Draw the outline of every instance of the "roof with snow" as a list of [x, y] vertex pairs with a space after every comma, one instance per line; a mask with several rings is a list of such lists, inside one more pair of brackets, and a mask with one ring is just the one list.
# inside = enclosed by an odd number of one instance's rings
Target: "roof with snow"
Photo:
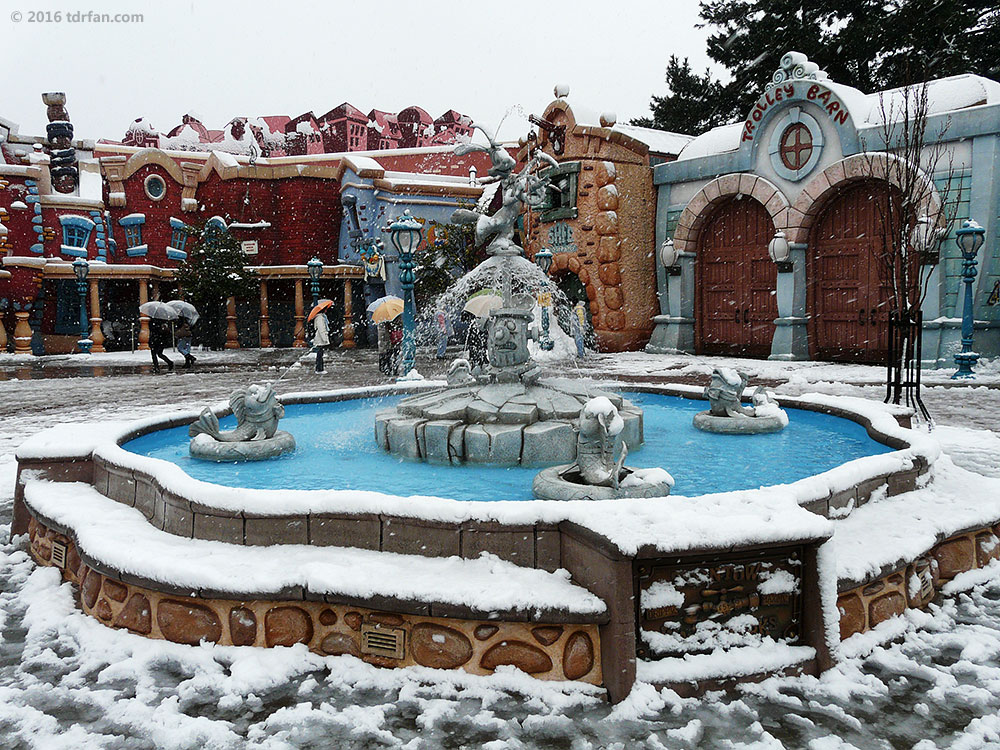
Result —
[[[973, 107], [1000, 103], [1000, 83], [974, 74], [961, 74], [927, 82], [927, 116], [941, 115]], [[907, 88], [914, 92], [919, 86], [904, 87], [868, 94], [846, 85], [824, 80], [818, 82], [832, 90], [846, 105], [857, 128], [862, 129], [883, 125], [887, 115], [890, 122], [903, 120], [903, 110]], [[739, 150], [744, 125], [743, 121], [715, 128], [694, 138], [680, 153], [677, 161], [694, 159]]]
[[615, 124], [612, 129], [645, 143], [652, 153], [676, 155], [692, 140], [694, 136], [662, 130], [631, 125]]

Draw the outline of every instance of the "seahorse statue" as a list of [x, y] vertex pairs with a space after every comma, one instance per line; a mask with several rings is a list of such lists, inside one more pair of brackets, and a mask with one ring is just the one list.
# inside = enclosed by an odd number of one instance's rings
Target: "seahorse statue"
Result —
[[617, 410], [608, 398], [602, 396], [593, 398], [586, 403], [580, 413], [576, 464], [581, 477], [586, 484], [593, 485], [616, 487], [625, 455], [624, 444], [622, 454], [616, 462], [614, 454], [615, 438], [624, 430], [624, 422]]

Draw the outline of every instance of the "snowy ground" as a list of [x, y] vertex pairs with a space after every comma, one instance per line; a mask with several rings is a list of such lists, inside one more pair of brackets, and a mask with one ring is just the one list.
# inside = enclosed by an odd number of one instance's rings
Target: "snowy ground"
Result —
[[[735, 693], [690, 700], [640, 684], [626, 702], [611, 708], [595, 688], [538, 682], [510, 670], [487, 678], [422, 669], [379, 670], [350, 657], [323, 658], [303, 650], [178, 646], [110, 630], [75, 610], [71, 588], [51, 569], [34, 567], [21, 544], [0, 546], [0, 748], [393, 748], [740, 748], [1000, 748], [1000, 567], [964, 575], [930, 609], [884, 624], [876, 637], [864, 636], [848, 644], [853, 655], [819, 678], [773, 678]], [[0, 431], [0, 541], [8, 537], [14, 476], [13, 448], [35, 431], [62, 422], [145, 416], [168, 406], [184, 408], [224, 399], [230, 389], [254, 379], [276, 379], [303, 351], [206, 353], [197, 372], [146, 375], [144, 357], [129, 354], [52, 358], [42, 362], [0, 355], [0, 391], [5, 409]], [[712, 366], [736, 364], [788, 394], [816, 391], [882, 399], [879, 368], [808, 363], [779, 363], [633, 354], [596, 356], [553, 365], [566, 374], [703, 382]], [[956, 464], [985, 476], [1000, 476], [1000, 363], [985, 363], [976, 385], [955, 387], [944, 372], [926, 377], [925, 400], [937, 424], [935, 434]], [[319, 376], [303, 365], [284, 376], [279, 391], [383, 382], [370, 351], [329, 356], [330, 374]], [[441, 373], [441, 363], [420, 359], [417, 367], [427, 376]], [[94, 378], [96, 367], [115, 375]]]

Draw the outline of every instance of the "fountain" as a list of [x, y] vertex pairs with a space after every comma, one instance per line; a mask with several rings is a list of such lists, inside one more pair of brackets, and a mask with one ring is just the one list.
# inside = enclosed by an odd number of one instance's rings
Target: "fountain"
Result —
[[493, 165], [485, 182], [500, 182], [503, 206], [492, 216], [459, 208], [452, 217], [458, 223], [475, 223], [477, 243], [487, 243], [488, 259], [470, 274], [499, 266], [503, 305], [491, 311], [488, 323], [488, 367], [475, 378], [465, 369], [458, 370], [447, 387], [407, 398], [395, 407], [380, 412], [376, 418], [376, 442], [392, 455], [435, 463], [485, 463], [532, 466], [574, 461], [581, 408], [595, 396], [609, 400], [622, 423], [621, 440], [628, 449], [637, 450], [643, 441], [642, 412], [621, 396], [567, 380], [541, 377], [541, 367], [530, 358], [528, 340], [540, 341], [540, 332], [531, 324], [534, 301], [529, 295], [513, 295], [512, 276], [516, 263], [533, 268], [513, 238], [515, 225], [523, 206], [536, 207], [549, 187], [549, 180], [538, 173], [539, 167], [557, 165], [553, 158], [537, 150], [523, 169], [515, 173], [516, 162], [487, 132], [490, 145], [462, 144], [455, 149], [459, 155], [476, 150], [489, 153]]
[[773, 394], [761, 385], [752, 394], [752, 406], [748, 407], [742, 405], [742, 395], [750, 380], [745, 373], [729, 368], [715, 368], [712, 373], [710, 384], [705, 389], [704, 394], [711, 408], [694, 415], [693, 423], [696, 428], [708, 432], [746, 435], [779, 432], [788, 425], [788, 416], [779, 406]]

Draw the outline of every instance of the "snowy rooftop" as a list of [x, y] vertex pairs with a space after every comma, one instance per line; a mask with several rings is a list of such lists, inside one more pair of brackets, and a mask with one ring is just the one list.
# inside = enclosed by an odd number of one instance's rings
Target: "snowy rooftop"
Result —
[[[962, 74], [928, 82], [928, 115], [937, 115], [983, 105], [1000, 103], [1000, 83], [977, 75]], [[904, 101], [905, 88], [897, 88], [867, 95], [855, 88], [842, 84], [824, 81], [847, 105], [856, 124], [860, 128], [883, 125], [883, 110], [893, 120], [900, 119]], [[739, 147], [744, 123], [740, 122], [715, 128], [694, 138], [680, 153], [678, 160], [690, 160], [710, 155], [736, 151]]]
[[612, 129], [647, 144], [651, 152], [663, 154], [678, 154], [689, 143], [693, 140], [694, 136], [662, 130], [631, 125], [616, 124]]

